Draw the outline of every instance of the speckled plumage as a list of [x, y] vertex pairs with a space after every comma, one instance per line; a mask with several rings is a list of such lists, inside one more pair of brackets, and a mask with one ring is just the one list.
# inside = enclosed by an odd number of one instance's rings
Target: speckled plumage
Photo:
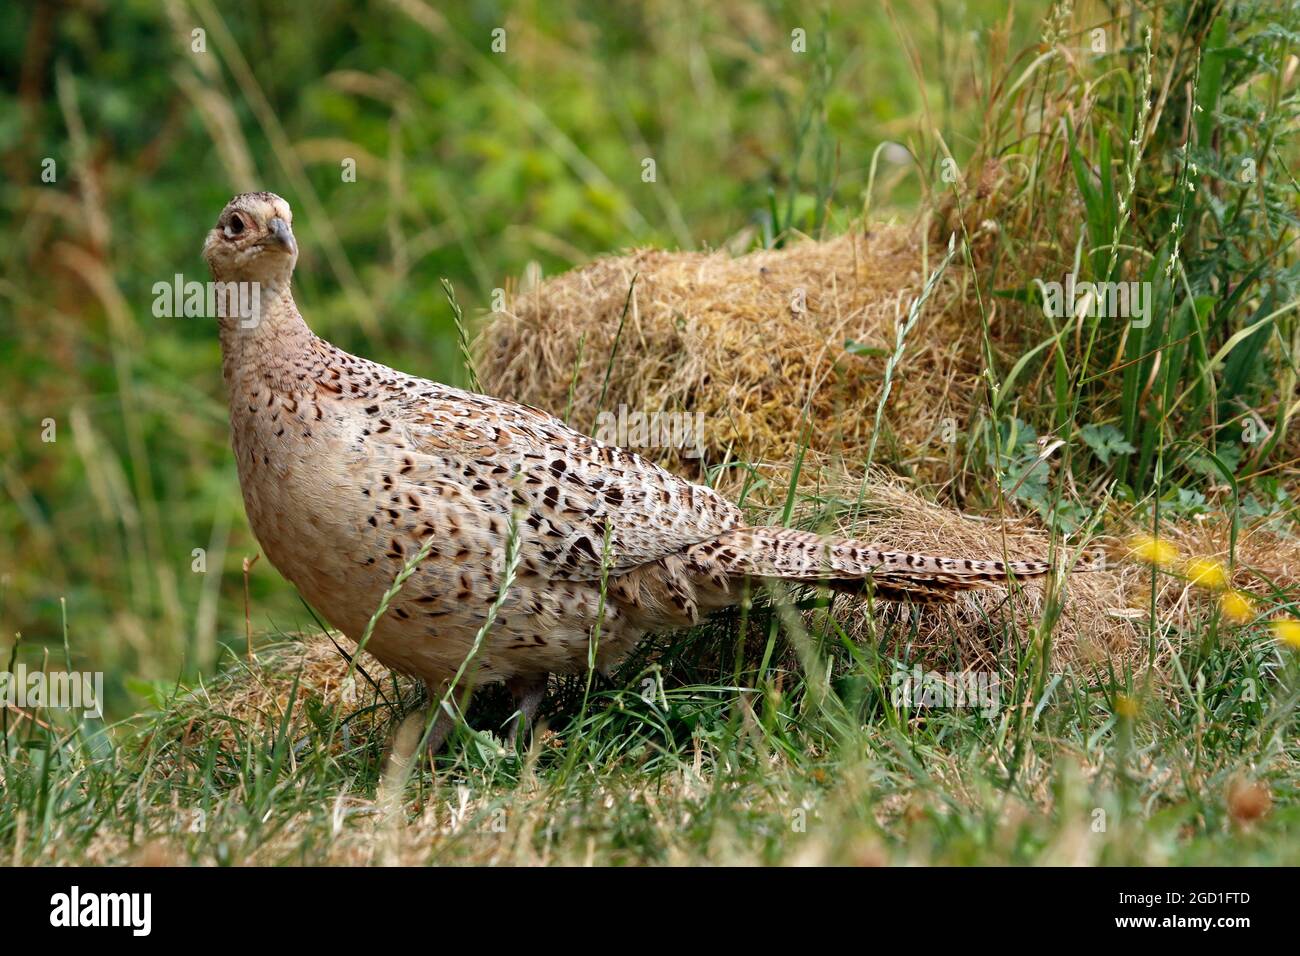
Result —
[[[433, 547], [379, 621], [367, 647], [379, 660], [441, 689], [461, 664], [501, 587], [512, 513], [518, 523], [519, 562], [498, 617], [466, 677], [472, 683], [507, 681], [530, 720], [550, 673], [586, 670], [589, 636], [602, 615], [596, 661], [606, 669], [652, 631], [684, 626], [736, 600], [747, 575], [859, 588], [869, 575], [881, 596], [932, 599], [1006, 580], [1009, 569], [1000, 562], [919, 556], [783, 528], [747, 527], [739, 509], [710, 489], [687, 482], [638, 456], [580, 434], [543, 411], [423, 380], [344, 352], [312, 334], [295, 307], [289, 284], [297, 254], [287, 202], [267, 192], [236, 196], [209, 235], [204, 250], [216, 280], [260, 282], [261, 315], [256, 325], [221, 318], [223, 373], [230, 400], [233, 446], [249, 523], [271, 562], [331, 624], [356, 641], [397, 572], [430, 536]], [[1050, 571], [1044, 562], [1023, 561], [1009, 567], [1020, 578]], [[607, 601], [601, 613], [601, 575], [607, 576]]]

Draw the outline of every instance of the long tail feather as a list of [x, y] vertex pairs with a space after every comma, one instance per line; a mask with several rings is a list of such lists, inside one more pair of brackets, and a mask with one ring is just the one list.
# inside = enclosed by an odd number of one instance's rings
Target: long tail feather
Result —
[[[770, 527], [749, 527], [734, 530], [690, 549], [689, 558], [697, 563], [728, 576], [749, 576], [808, 582], [822, 582], [841, 590], [861, 589], [869, 578], [881, 598], [901, 600], [951, 600], [962, 591], [1008, 584], [1011, 580], [1041, 578], [1053, 572], [1053, 565], [1043, 560], [985, 560], [937, 556], [889, 550], [854, 539], [832, 538], [793, 529]], [[1075, 571], [1099, 570], [1099, 562], [1090, 561], [1077, 564]]]

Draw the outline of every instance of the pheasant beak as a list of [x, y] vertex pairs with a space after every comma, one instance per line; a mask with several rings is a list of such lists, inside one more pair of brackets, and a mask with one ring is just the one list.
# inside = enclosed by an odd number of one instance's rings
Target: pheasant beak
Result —
[[279, 244], [286, 252], [296, 253], [296, 241], [288, 224], [278, 216], [271, 219], [268, 224], [269, 237], [268, 241], [272, 240]]

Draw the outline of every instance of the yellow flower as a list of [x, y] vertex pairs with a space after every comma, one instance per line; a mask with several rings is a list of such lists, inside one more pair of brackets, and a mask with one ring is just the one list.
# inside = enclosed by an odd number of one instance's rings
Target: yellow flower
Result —
[[1126, 695], [1121, 694], [1116, 697], [1114, 709], [1115, 713], [1119, 716], [1130, 719], [1137, 718], [1139, 711], [1137, 701]]
[[1184, 572], [1190, 583], [1211, 590], [1222, 590], [1228, 587], [1228, 576], [1224, 567], [1219, 562], [1204, 558], [1192, 558], [1185, 565]]
[[1295, 650], [1300, 650], [1300, 621], [1289, 619], [1283, 619], [1272, 622], [1272, 628], [1275, 636], [1282, 643]]
[[1175, 546], [1166, 541], [1148, 536], [1138, 536], [1131, 539], [1129, 543], [1131, 556], [1141, 562], [1164, 567], [1174, 564], [1178, 557], [1178, 552]]
[[1238, 591], [1227, 591], [1220, 596], [1220, 608], [1224, 617], [1231, 622], [1241, 624], [1249, 622], [1254, 616], [1254, 608], [1248, 596]]

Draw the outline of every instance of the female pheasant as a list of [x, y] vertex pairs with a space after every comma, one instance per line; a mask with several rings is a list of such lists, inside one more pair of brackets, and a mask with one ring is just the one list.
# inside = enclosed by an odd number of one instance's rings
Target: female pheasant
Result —
[[[271, 563], [339, 630], [356, 642], [398, 571], [432, 538], [431, 548], [376, 625], [366, 649], [389, 667], [420, 677], [437, 696], [463, 664], [506, 580], [508, 541], [516, 534], [514, 575], [486, 638], [464, 675], [469, 686], [504, 681], [514, 695], [522, 721], [531, 725], [551, 674], [586, 671], [590, 641], [599, 621], [595, 662], [603, 670], [620, 660], [649, 632], [686, 626], [737, 599], [746, 576], [861, 588], [869, 578], [880, 596], [935, 598], [1050, 572], [1047, 562], [975, 560], [917, 555], [785, 528], [747, 526], [739, 509], [707, 487], [692, 484], [628, 451], [591, 439], [538, 409], [420, 379], [342, 351], [308, 330], [289, 289], [298, 252], [288, 203], [263, 191], [234, 197], [206, 238], [204, 254], [216, 281], [256, 284], [257, 315], [220, 317], [220, 338], [239, 478], [250, 525]], [[440, 713], [429, 744], [439, 748], [452, 723]]]

